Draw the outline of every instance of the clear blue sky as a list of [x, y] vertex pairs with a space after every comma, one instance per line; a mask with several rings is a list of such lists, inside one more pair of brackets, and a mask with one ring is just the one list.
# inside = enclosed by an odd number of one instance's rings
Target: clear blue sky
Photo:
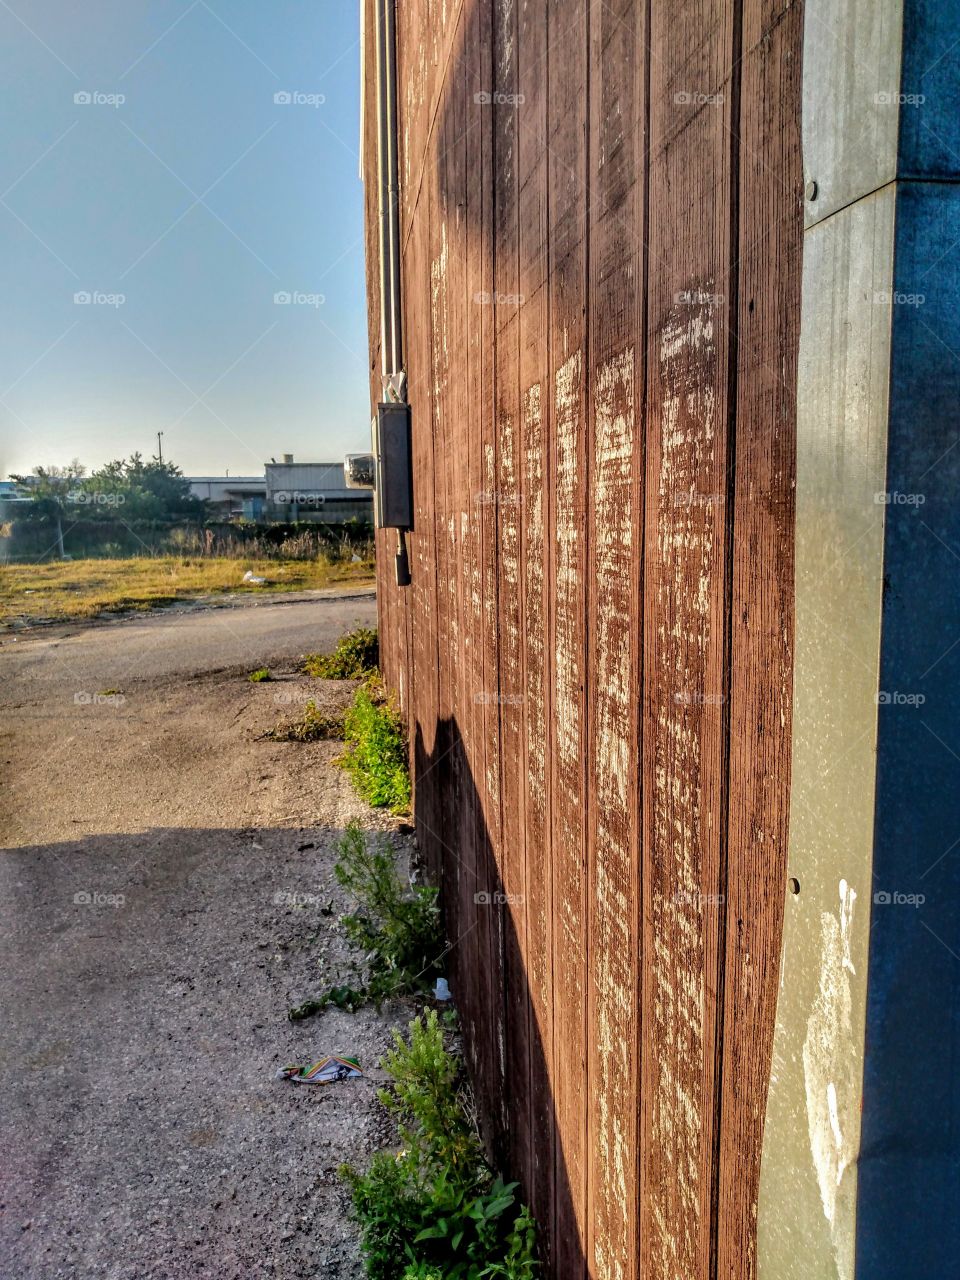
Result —
[[[258, 474], [265, 459], [290, 451], [307, 461], [334, 458], [369, 441], [359, 137], [359, 5], [350, 0], [0, 0], [0, 100], [5, 124], [0, 139], [0, 473], [78, 458], [90, 468], [137, 449], [150, 456], [162, 430], [164, 453], [191, 474]], [[277, 94], [324, 95], [323, 103], [274, 103]], [[125, 102], [74, 102], [77, 94], [124, 96]], [[320, 300], [276, 304], [277, 293], [324, 296]], [[87, 293], [100, 299], [84, 306], [74, 295]]]

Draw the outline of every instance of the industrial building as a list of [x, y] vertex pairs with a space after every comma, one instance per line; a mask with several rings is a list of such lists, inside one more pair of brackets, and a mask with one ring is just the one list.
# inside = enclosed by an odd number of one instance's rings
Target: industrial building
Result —
[[273, 460], [265, 464], [264, 476], [208, 476], [190, 477], [191, 494], [210, 503], [210, 510], [224, 518], [271, 522], [311, 521], [318, 523], [343, 523], [350, 520], [373, 522], [372, 493], [345, 487], [342, 462], [295, 462], [293, 454], [283, 454], [280, 463]]

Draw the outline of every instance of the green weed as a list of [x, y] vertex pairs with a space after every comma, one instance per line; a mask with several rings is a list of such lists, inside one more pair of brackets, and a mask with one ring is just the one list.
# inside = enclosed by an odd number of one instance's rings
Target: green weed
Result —
[[308, 1000], [287, 1010], [289, 1021], [300, 1021], [319, 1013], [331, 1005], [351, 1013], [355, 1012], [367, 1002], [368, 998], [366, 991], [344, 984], [331, 987], [321, 998]]
[[356, 984], [336, 984], [318, 999], [309, 1000], [289, 1011], [290, 1020], [297, 1021], [317, 1013], [331, 1004], [352, 1011], [367, 1001], [381, 1002], [390, 997], [428, 990], [440, 970], [443, 941], [436, 889], [425, 886], [410, 887], [397, 870], [397, 857], [389, 841], [381, 836], [369, 841], [359, 823], [351, 823], [341, 837], [334, 871], [339, 884], [356, 899], [357, 908], [340, 920], [350, 946], [359, 956], [354, 980]]
[[525, 1206], [513, 1213], [516, 1186], [495, 1178], [483, 1159], [479, 1138], [467, 1115], [458, 1060], [447, 1051], [435, 1011], [411, 1022], [409, 1043], [396, 1031], [394, 1048], [382, 1062], [393, 1084], [379, 1096], [396, 1123], [401, 1148], [397, 1154], [377, 1153], [364, 1174], [346, 1165], [339, 1171], [351, 1190], [368, 1276], [373, 1280], [391, 1280], [398, 1275], [398, 1262], [407, 1261], [401, 1280], [533, 1280], [537, 1273], [535, 1224]]
[[396, 814], [409, 812], [411, 790], [407, 753], [405, 728], [399, 715], [385, 696], [378, 681], [371, 680], [357, 690], [352, 704], [344, 717], [344, 735], [348, 748], [338, 762], [349, 773], [358, 793], [374, 807], [386, 807]]
[[328, 679], [364, 678], [376, 672], [379, 664], [379, 654], [378, 635], [376, 629], [359, 628], [341, 638], [332, 654], [311, 654], [304, 657], [300, 669], [309, 676]]
[[312, 698], [307, 703], [302, 715], [297, 719], [276, 726], [262, 736], [278, 741], [306, 742], [329, 739], [340, 739], [343, 735], [343, 717], [329, 714], [320, 710]]
[[255, 683], [266, 682], [270, 682], [273, 678], [268, 668], [262, 667], [255, 670], [248, 675], [248, 680]]

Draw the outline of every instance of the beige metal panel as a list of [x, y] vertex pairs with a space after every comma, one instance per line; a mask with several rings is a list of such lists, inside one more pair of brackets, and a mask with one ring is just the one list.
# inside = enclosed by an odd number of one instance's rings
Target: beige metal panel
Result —
[[805, 232], [798, 393], [796, 568], [796, 638], [789, 874], [799, 882], [799, 894], [787, 889], [781, 980], [762, 1160], [758, 1229], [758, 1280], [853, 1280], [856, 1202], [871, 885], [878, 677], [882, 591], [884, 506], [875, 499], [885, 486], [895, 194], [893, 184]]
[[808, 227], [858, 199], [895, 180], [899, 128], [903, 0], [805, 0], [802, 133], [806, 190], [805, 219]]
[[267, 493], [271, 495], [277, 492], [343, 494], [346, 498], [352, 495], [346, 488], [342, 463], [296, 463], [269, 463], [265, 465]]

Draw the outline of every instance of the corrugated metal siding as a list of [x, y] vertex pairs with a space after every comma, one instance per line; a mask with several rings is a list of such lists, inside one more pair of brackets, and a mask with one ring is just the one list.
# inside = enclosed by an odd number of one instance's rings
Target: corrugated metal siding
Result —
[[[404, 311], [415, 458], [416, 531], [411, 540], [412, 588], [392, 583], [393, 533], [379, 534], [382, 664], [411, 724], [418, 836], [444, 887], [454, 988], [490, 1148], [521, 1180], [544, 1231], [551, 1276], [667, 1280], [752, 1276], [759, 1154], [779, 963], [789, 766], [795, 405], [801, 203], [799, 117], [802, 7], [765, 0], [676, 0], [658, 7], [621, 0], [406, 0], [398, 6]], [[365, 131], [372, 398], [379, 396], [374, 84], [367, 75]]]
[[286, 492], [321, 493], [356, 498], [356, 491], [346, 489], [342, 463], [334, 464], [307, 463], [279, 464], [267, 463], [265, 469], [267, 490], [269, 495], [277, 491]]

